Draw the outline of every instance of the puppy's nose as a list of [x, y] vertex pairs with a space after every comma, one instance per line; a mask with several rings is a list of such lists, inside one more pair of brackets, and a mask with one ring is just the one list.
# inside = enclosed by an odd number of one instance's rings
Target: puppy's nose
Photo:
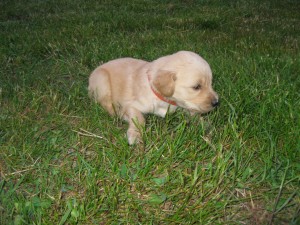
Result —
[[219, 105], [220, 104], [218, 100], [219, 99], [214, 99], [211, 103], [212, 106], [215, 107]]

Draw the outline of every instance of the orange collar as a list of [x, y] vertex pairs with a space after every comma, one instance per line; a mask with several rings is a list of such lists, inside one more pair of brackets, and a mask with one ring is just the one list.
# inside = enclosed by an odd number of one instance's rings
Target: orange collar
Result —
[[161, 100], [167, 103], [172, 105], [177, 106], [176, 102], [168, 99], [166, 98], [158, 92], [153, 88], [150, 82], [150, 77], [148, 74], [148, 78], [149, 84], [150, 86], [152, 91], [156, 96], [157, 97]]

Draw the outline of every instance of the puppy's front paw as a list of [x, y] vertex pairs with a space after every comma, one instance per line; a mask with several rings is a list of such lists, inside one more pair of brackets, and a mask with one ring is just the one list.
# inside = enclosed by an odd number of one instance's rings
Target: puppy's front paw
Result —
[[127, 136], [129, 145], [132, 145], [136, 143], [141, 142], [141, 136], [140, 132], [135, 129], [128, 129], [127, 132]]

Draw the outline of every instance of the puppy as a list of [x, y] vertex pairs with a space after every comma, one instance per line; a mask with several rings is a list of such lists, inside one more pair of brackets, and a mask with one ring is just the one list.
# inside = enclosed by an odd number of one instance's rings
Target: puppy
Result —
[[93, 71], [89, 78], [89, 95], [112, 115], [116, 115], [122, 118], [129, 123], [129, 127], [127, 131], [127, 136], [129, 144], [133, 144], [140, 139], [140, 133], [138, 127], [145, 125], [145, 120], [143, 114], [152, 113], [164, 117], [167, 112], [174, 112], [178, 106], [187, 109], [191, 114], [198, 113], [202, 114], [210, 111], [219, 104], [217, 93], [212, 89], [212, 73], [209, 64], [201, 57], [195, 53], [187, 51], [181, 51], [174, 54], [162, 57], [154, 61], [150, 62], [132, 58], [122, 58], [110, 61], [100, 66]]

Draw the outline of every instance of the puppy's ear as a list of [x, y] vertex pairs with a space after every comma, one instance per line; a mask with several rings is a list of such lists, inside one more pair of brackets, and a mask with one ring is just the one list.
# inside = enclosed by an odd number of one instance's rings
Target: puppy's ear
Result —
[[175, 89], [176, 73], [172, 72], [173, 71], [162, 70], [158, 70], [154, 80], [153, 81], [153, 85], [157, 91], [161, 94], [166, 97], [171, 97], [174, 93]]

